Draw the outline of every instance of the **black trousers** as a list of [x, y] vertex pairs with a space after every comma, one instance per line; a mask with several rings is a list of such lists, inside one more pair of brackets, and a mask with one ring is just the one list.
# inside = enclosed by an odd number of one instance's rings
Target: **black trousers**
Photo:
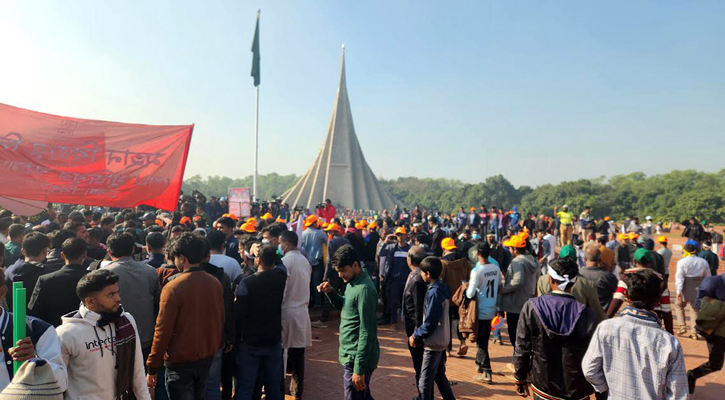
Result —
[[520, 314], [516, 313], [517, 314], [506, 312], [507, 330], [509, 335], [509, 339], [514, 349], [514, 353], [515, 355], [516, 343], [516, 337], [517, 327], [519, 319]]
[[415, 372], [416, 386], [420, 380], [420, 376], [423, 360], [424, 354], [424, 350], [425, 352], [424, 346], [420, 345], [414, 348], [408, 344], [408, 348], [411, 355]]
[[707, 339], [707, 344], [709, 352], [709, 356], [708, 361], [693, 370], [692, 371], [696, 379], [717, 371], [722, 369], [725, 358], [725, 338], [713, 336]]
[[236, 350], [237, 352], [236, 346], [228, 353], [222, 353], [222, 369], [221, 373], [222, 395], [222, 400], [231, 400], [233, 392], [233, 384], [234, 372], [236, 368]]
[[304, 389], [305, 358], [305, 348], [289, 348], [287, 351], [287, 372], [292, 374], [290, 389], [290, 395], [296, 398], [302, 398]]
[[206, 396], [206, 385], [209, 371], [213, 358], [209, 358], [189, 363], [170, 365], [166, 365], [166, 387], [170, 399], [177, 400], [205, 400]]
[[490, 333], [491, 333], [491, 320], [479, 320], [476, 338], [477, 347], [478, 347], [476, 358], [476, 363], [479, 368], [485, 371], [491, 372], [491, 364], [488, 349]]

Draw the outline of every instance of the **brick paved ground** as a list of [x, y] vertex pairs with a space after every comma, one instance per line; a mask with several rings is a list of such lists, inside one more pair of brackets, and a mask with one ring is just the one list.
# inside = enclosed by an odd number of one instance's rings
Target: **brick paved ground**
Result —
[[[489, 348], [494, 372], [494, 385], [487, 385], [476, 382], [473, 378], [477, 375], [474, 362], [476, 346], [469, 346], [468, 356], [463, 357], [452, 357], [447, 360], [448, 375], [457, 399], [516, 399], [511, 371], [506, 367], [511, 361], [512, 348], [504, 329], [505, 346], [491, 344]], [[416, 394], [412, 364], [406, 345], [405, 330], [396, 331], [390, 327], [381, 327], [378, 333], [381, 349], [381, 356], [379, 367], [372, 376], [371, 388], [375, 400], [411, 400]], [[304, 400], [342, 400], [342, 368], [337, 361], [337, 348], [338, 334], [337, 323], [332, 321], [327, 329], [313, 329], [313, 346], [307, 350], [307, 357]], [[721, 371], [699, 380], [696, 392], [691, 398], [699, 400], [725, 400], [725, 372]], [[679, 338], [683, 346], [688, 370], [695, 367], [707, 359], [707, 349], [705, 341], [696, 341], [686, 338]], [[674, 293], [674, 279], [675, 265], [679, 257], [674, 255], [670, 271], [670, 288]], [[671, 244], [682, 244], [683, 240], [674, 237]], [[720, 272], [725, 271], [725, 262], [721, 261]]]

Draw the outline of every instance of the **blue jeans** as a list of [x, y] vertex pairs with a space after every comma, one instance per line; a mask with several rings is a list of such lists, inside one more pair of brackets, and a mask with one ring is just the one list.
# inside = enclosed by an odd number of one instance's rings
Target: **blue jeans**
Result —
[[398, 307], [401, 306], [402, 299], [405, 286], [405, 281], [397, 281], [393, 280], [388, 283], [387, 291], [388, 299], [388, 304], [390, 315], [390, 323], [396, 323], [401, 313]]
[[266, 400], [281, 400], [282, 388], [283, 369], [282, 350], [281, 343], [268, 347], [253, 346], [246, 344], [239, 344], [241, 347], [238, 353], [238, 359], [236, 375], [237, 383], [237, 389], [234, 400], [251, 400], [254, 392], [258, 376], [262, 376], [262, 384], [265, 386]]
[[323, 299], [321, 293], [318, 292], [317, 288], [322, 282], [324, 275], [325, 269], [321, 262], [317, 265], [312, 266], [312, 273], [310, 282], [310, 286], [311, 300], [310, 305], [317, 307], [322, 305], [322, 301]]
[[352, 381], [354, 365], [352, 363], [344, 364], [343, 386], [344, 388], [345, 400], [374, 400], [371, 394], [370, 387], [370, 381], [373, 370], [366, 371], [365, 380], [366, 389], [363, 391], [358, 391], [353, 385]]
[[210, 365], [209, 375], [207, 379], [206, 396], [207, 400], [221, 400], [221, 390], [220, 392], [221, 379], [222, 357], [223, 349], [220, 349], [213, 358], [211, 366]]
[[452, 391], [450, 383], [445, 374], [445, 370], [446, 356], [445, 351], [433, 351], [429, 349], [425, 349], [418, 388], [420, 394], [418, 400], [432, 400], [434, 397], [433, 383], [436, 383], [443, 400], [456, 400]]

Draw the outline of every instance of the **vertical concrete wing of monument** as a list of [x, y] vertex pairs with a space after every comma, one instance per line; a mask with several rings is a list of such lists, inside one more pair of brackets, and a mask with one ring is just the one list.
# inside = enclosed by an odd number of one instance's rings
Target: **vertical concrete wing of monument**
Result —
[[346, 85], [344, 45], [343, 46], [340, 77], [334, 109], [326, 137], [311, 167], [296, 184], [282, 195], [284, 201], [292, 207], [299, 206], [313, 209], [315, 205], [329, 198], [335, 205], [357, 209], [365, 209], [378, 210], [386, 208], [390, 209], [396, 204], [400, 204], [379, 182], [366, 161], [355, 132]]

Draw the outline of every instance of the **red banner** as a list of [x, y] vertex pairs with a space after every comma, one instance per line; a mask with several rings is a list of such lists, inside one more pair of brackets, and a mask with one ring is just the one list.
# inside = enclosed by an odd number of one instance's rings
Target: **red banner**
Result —
[[62, 203], [119, 207], [133, 207], [142, 204], [168, 210], [176, 209], [194, 125], [165, 126], [130, 124], [55, 116], [0, 104], [0, 195], [17, 198]]

